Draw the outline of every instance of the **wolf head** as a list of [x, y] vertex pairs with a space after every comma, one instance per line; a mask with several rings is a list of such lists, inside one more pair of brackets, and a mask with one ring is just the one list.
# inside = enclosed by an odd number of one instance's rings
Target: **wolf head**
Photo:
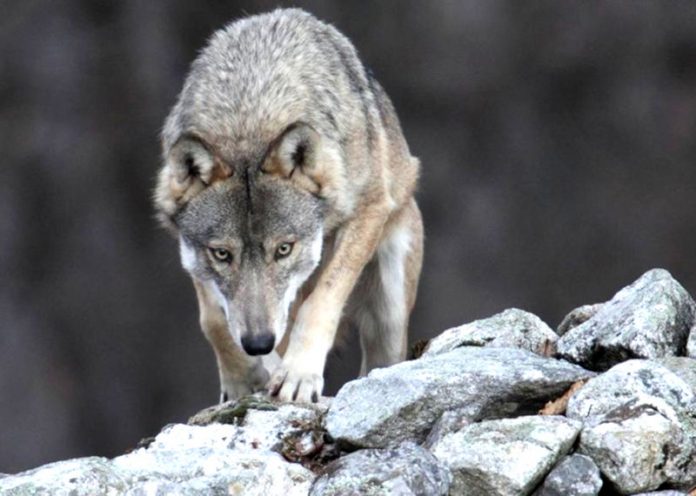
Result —
[[313, 272], [321, 259], [325, 202], [317, 193], [314, 174], [319, 146], [319, 137], [308, 125], [296, 124], [287, 129], [268, 149], [263, 159], [257, 164], [233, 164], [222, 161], [211, 145], [191, 136], [180, 139], [168, 155], [158, 193], [164, 195], [159, 203], [160, 213], [178, 234], [182, 264], [190, 274], [211, 287], [227, 317], [228, 327], [232, 335], [249, 355], [268, 354], [281, 340], [286, 330], [289, 310], [300, 288]]
[[160, 219], [180, 240], [183, 265], [196, 279], [212, 286], [227, 314], [230, 331], [252, 355], [266, 352], [283, 337], [291, 300], [320, 260], [322, 239], [354, 211], [357, 196], [344, 193], [369, 178], [368, 174], [346, 174], [349, 154], [354, 164], [365, 163], [367, 146], [346, 144], [378, 140], [373, 123], [364, 120], [377, 112], [370, 112], [367, 76], [351, 43], [337, 31], [302, 10], [281, 10], [236, 21], [215, 33], [192, 65], [181, 92], [164, 125], [162, 135], [164, 161], [155, 190], [155, 204]]

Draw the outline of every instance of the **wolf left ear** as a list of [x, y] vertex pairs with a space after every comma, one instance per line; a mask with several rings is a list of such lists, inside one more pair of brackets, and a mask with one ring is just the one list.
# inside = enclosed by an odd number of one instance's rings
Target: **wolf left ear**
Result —
[[160, 219], [167, 226], [171, 226], [173, 217], [178, 210], [200, 192], [215, 182], [227, 179], [233, 175], [233, 170], [227, 165], [218, 160], [201, 141], [194, 137], [186, 136], [178, 140], [165, 155], [165, 164], [160, 171], [154, 197]]
[[322, 169], [319, 158], [321, 148], [321, 135], [310, 126], [304, 123], [295, 123], [286, 129], [282, 135], [272, 144], [271, 149], [261, 168], [262, 172], [292, 180], [301, 187], [313, 193], [319, 193], [322, 185]]

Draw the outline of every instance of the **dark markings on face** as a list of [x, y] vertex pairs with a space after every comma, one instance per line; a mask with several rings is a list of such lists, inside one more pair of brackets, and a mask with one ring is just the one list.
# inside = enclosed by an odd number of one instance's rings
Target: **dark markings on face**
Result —
[[251, 181], [252, 179], [250, 173], [250, 168], [244, 168], [244, 180], [246, 195], [249, 214], [253, 215], [253, 203], [251, 200], [251, 192], [252, 186]]

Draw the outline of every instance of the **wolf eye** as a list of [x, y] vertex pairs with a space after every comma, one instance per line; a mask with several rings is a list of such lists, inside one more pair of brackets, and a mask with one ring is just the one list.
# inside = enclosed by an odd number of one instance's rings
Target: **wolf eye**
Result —
[[287, 257], [291, 252], [295, 243], [285, 242], [279, 245], [276, 250], [275, 256], [276, 260], [279, 259]]
[[230, 251], [223, 248], [209, 248], [212, 255], [217, 261], [225, 263], [230, 263], [232, 259], [232, 255]]

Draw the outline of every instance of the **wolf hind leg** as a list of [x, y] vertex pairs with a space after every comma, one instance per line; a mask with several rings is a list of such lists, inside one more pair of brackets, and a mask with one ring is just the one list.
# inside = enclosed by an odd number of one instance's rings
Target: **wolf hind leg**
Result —
[[386, 226], [384, 236], [378, 247], [376, 254], [363, 271], [359, 282], [354, 291], [350, 311], [352, 323], [358, 328], [362, 350], [361, 377], [374, 368], [388, 366], [406, 359], [409, 318], [415, 299], [422, 260], [423, 231], [421, 217], [416, 202], [411, 199]]

